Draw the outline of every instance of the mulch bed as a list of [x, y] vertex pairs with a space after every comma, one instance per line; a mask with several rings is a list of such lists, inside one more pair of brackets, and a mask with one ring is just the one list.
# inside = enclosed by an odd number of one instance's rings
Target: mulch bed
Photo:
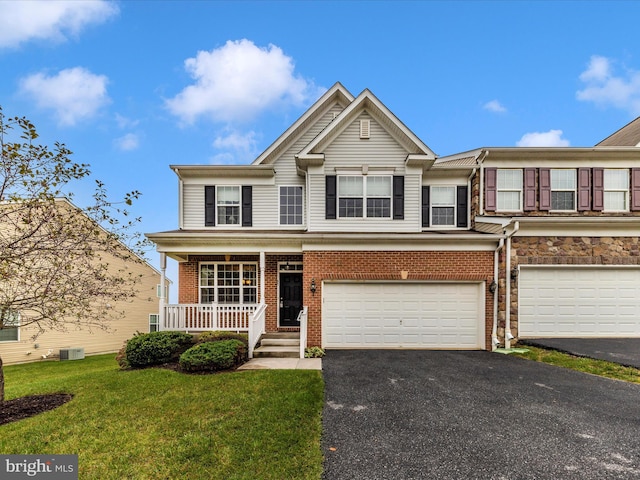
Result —
[[44, 412], [52, 410], [68, 402], [73, 398], [73, 394], [58, 393], [53, 394], [34, 395], [8, 400], [0, 404], [0, 425], [31, 417]]

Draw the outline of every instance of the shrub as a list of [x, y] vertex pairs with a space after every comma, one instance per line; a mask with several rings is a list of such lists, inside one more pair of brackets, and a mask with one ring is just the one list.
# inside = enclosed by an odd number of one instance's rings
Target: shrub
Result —
[[227, 331], [208, 331], [200, 334], [197, 338], [197, 343], [202, 343], [233, 339], [238, 340], [242, 342], [246, 345], [248, 345], [248, 334], [244, 333], [239, 333]]
[[127, 361], [131, 367], [138, 368], [162, 364], [177, 360], [180, 355], [186, 350], [193, 345], [193, 337], [189, 334], [181, 332], [162, 331], [141, 334], [137, 334], [127, 342], [125, 350]]
[[115, 358], [121, 369], [126, 369], [130, 368], [130, 365], [127, 359], [126, 351], [127, 343], [126, 341], [124, 344], [118, 352]]
[[305, 348], [305, 358], [320, 358], [324, 356], [325, 354], [324, 350], [322, 348], [315, 346], [317, 347], [311, 347]]
[[198, 344], [189, 349], [180, 356], [179, 363], [180, 367], [185, 371], [194, 372], [217, 371], [230, 369], [244, 362], [246, 358], [247, 352], [245, 344], [241, 341], [236, 339], [230, 339], [228, 340], [212, 341]]

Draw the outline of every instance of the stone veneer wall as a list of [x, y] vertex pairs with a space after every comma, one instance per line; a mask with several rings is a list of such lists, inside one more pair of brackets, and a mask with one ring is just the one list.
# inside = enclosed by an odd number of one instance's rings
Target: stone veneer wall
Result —
[[[520, 265], [640, 265], [640, 239], [636, 237], [570, 237], [550, 236], [532, 237], [516, 236], [512, 238], [511, 255], [511, 269]], [[498, 311], [498, 335], [503, 337], [506, 317], [506, 300], [505, 295], [506, 277], [511, 275], [505, 271], [505, 256], [504, 249], [499, 258], [500, 265]], [[511, 279], [511, 292], [509, 301], [510, 311], [510, 323], [512, 328], [517, 327], [518, 317], [518, 278]]]

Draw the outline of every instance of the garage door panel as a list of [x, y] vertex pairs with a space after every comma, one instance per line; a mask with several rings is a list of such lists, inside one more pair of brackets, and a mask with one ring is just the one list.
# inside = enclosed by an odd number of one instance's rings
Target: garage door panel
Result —
[[521, 269], [519, 280], [519, 337], [564, 337], [568, 336], [599, 337], [640, 336], [640, 268], [576, 267], [555, 267], [547, 268], [525, 267]]
[[[403, 283], [338, 283], [328, 282], [323, 285], [323, 338], [325, 347], [416, 348], [464, 348], [471, 349], [484, 348], [484, 303], [481, 297], [482, 287], [477, 283], [463, 284]], [[342, 308], [348, 304], [350, 308]]]

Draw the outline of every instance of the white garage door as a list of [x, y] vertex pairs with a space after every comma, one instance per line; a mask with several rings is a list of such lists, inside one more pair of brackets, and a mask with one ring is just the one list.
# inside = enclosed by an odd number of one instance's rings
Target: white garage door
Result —
[[578, 267], [522, 267], [519, 276], [519, 336], [532, 338], [539, 337], [640, 337], [640, 268]]
[[484, 348], [484, 303], [482, 295], [482, 285], [477, 283], [415, 283], [399, 282], [377, 283], [327, 283], [323, 284], [323, 343], [326, 348], [436, 348], [479, 349]]

